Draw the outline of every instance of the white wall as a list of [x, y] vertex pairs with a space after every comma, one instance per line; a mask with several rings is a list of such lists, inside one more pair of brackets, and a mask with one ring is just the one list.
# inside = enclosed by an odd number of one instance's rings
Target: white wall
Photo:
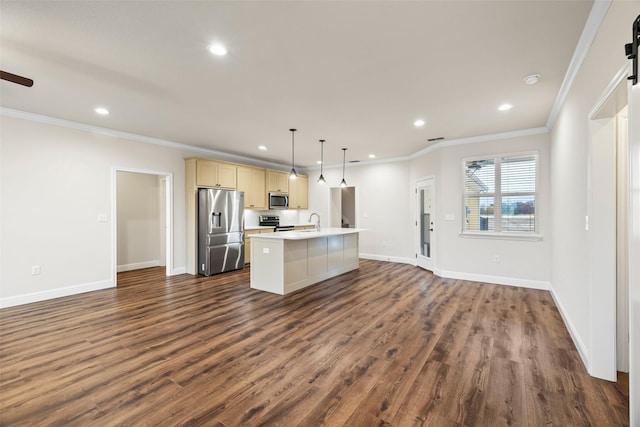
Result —
[[[412, 160], [411, 164], [410, 185], [414, 187], [417, 181], [429, 176], [434, 176], [436, 181], [436, 211], [434, 228], [436, 238], [435, 249], [435, 271], [442, 276], [539, 288], [548, 288], [550, 277], [550, 262], [549, 253], [551, 237], [550, 229], [549, 188], [549, 134], [539, 134], [485, 142], [455, 145], [448, 147], [444, 142], [443, 147]], [[539, 231], [543, 238], [539, 241], [531, 241], [462, 237], [463, 204], [462, 159], [468, 157], [535, 151], [539, 153], [538, 194], [537, 210]], [[411, 212], [415, 211], [415, 197], [412, 197]], [[494, 262], [494, 255], [500, 255], [501, 263]], [[445, 220], [446, 214], [454, 216], [455, 220]]]
[[158, 175], [118, 171], [116, 175], [117, 202], [117, 261], [118, 271], [125, 271], [161, 265], [161, 226], [160, 221], [161, 213], [160, 198], [162, 189]]
[[[414, 219], [409, 210], [408, 171], [408, 161], [390, 163], [375, 163], [346, 167], [345, 178], [349, 186], [354, 186], [356, 195], [356, 223], [358, 228], [363, 228], [368, 230], [360, 234], [360, 255], [367, 258], [405, 262], [413, 262], [414, 255], [410, 222]], [[329, 227], [329, 188], [338, 186], [342, 177], [342, 168], [324, 168], [324, 173], [327, 183], [321, 184], [316, 183], [317, 175], [313, 170], [309, 174], [309, 212], [317, 212], [321, 218], [321, 226]]]
[[[113, 240], [113, 170], [117, 167], [167, 172], [173, 174], [173, 266], [175, 274], [184, 271], [185, 262], [184, 209], [184, 159], [188, 154], [179, 150], [4, 116], [0, 120], [0, 147], [2, 208], [0, 264], [0, 306], [7, 306], [112, 286], [115, 282], [115, 266]], [[30, 274], [33, 265], [41, 266], [41, 274], [36, 276]], [[107, 214], [107, 222], [98, 222], [98, 215]]]
[[589, 365], [588, 349], [592, 348], [597, 352], [597, 345], [591, 345], [589, 324], [592, 313], [599, 310], [598, 301], [589, 301], [590, 287], [590, 270], [586, 264], [590, 258], [589, 236], [585, 228], [585, 217], [588, 212], [588, 155], [590, 143], [590, 112], [609, 83], [627, 61], [624, 55], [624, 44], [631, 41], [631, 24], [640, 9], [640, 1], [613, 1], [560, 112], [551, 134], [551, 210], [553, 219], [551, 231], [553, 235], [552, 250], [551, 280], [554, 295], [564, 315], [579, 350]]

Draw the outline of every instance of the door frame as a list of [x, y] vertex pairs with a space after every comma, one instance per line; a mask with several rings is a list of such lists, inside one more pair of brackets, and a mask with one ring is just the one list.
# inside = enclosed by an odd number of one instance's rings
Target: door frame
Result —
[[111, 183], [112, 209], [111, 214], [112, 222], [111, 233], [112, 259], [111, 261], [114, 286], [117, 286], [117, 172], [126, 172], [146, 174], [165, 178], [165, 219], [166, 223], [165, 232], [165, 268], [167, 277], [173, 275], [173, 177], [173, 173], [169, 172], [123, 167], [112, 167]]
[[[628, 80], [628, 126], [629, 178], [628, 237], [628, 257], [629, 261], [640, 259], [640, 84], [633, 85]], [[630, 426], [640, 426], [640, 265], [636, 262], [629, 262], [629, 343], [630, 351], [629, 378], [630, 390], [629, 394]]]
[[[328, 197], [328, 219], [327, 223], [328, 227], [334, 227], [341, 228], [342, 224], [342, 203], [340, 198], [340, 211], [339, 215], [336, 210], [337, 206], [333, 199], [339, 194], [342, 198], [342, 187], [338, 186], [334, 186], [329, 188]], [[360, 222], [359, 217], [359, 191], [357, 190], [358, 186], [355, 184], [348, 184], [347, 188], [354, 187], [354, 206], [355, 224], [356, 228]], [[336, 216], [339, 216], [337, 219]]]
[[415, 255], [415, 265], [424, 269], [434, 272], [437, 270], [436, 264], [437, 244], [437, 233], [433, 232], [430, 236], [431, 247], [429, 261], [428, 263], [421, 264], [420, 251], [421, 242], [419, 228], [421, 209], [419, 194], [417, 189], [429, 186], [431, 190], [431, 205], [432, 221], [434, 224], [434, 231], [437, 231], [436, 212], [437, 205], [436, 202], [436, 177], [432, 175], [420, 179], [416, 181], [414, 191], [415, 212], [414, 231], [415, 241], [414, 245]]
[[[595, 104], [589, 115], [589, 134], [590, 138], [587, 165], [587, 211], [589, 238], [589, 249], [591, 256], [589, 282], [588, 318], [589, 322], [588, 351], [588, 370], [590, 375], [612, 381], [617, 380], [617, 282], [616, 278], [617, 266], [617, 218], [615, 212], [605, 214], [604, 223], [596, 223], [590, 216], [597, 211], [594, 202], [594, 172], [592, 167], [594, 146], [595, 142], [611, 144], [608, 150], [612, 150], [614, 163], [608, 166], [614, 170], [604, 168], [607, 178], [612, 178], [617, 189], [618, 172], [615, 163], [618, 155], [616, 151], [617, 147], [616, 113], [611, 117], [603, 117], [602, 110], [622, 92], [626, 97], [626, 102], [630, 110], [632, 86], [627, 81], [631, 66], [628, 62], [618, 71]], [[632, 216], [631, 205], [632, 192], [627, 191], [629, 199], [627, 232], [630, 241], [632, 232], [631, 220]], [[631, 132], [631, 116], [629, 112], [628, 130], [628, 153], [630, 162], [632, 161]], [[605, 205], [618, 207], [615, 190]], [[628, 296], [631, 303], [631, 266], [629, 262]], [[602, 240], [595, 241], [594, 232], [608, 242], [608, 247], [602, 247]], [[609, 134], [608, 139], [598, 134], [603, 128]], [[629, 169], [629, 190], [633, 189], [631, 183], [632, 165]], [[629, 310], [630, 329], [632, 327], [631, 304]], [[628, 260], [632, 256], [628, 242]], [[633, 346], [630, 340], [629, 349]], [[602, 263], [603, 259], [610, 261]], [[604, 116], [612, 115], [607, 112]], [[596, 227], [595, 231], [590, 229]]]

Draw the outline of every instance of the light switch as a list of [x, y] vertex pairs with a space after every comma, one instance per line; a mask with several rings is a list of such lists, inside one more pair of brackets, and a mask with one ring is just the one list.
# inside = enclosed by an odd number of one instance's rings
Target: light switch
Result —
[[454, 221], [455, 219], [455, 215], [452, 213], [449, 213], [445, 214], [445, 220], [450, 221]]
[[99, 214], [98, 217], [98, 222], [107, 222], [108, 220], [107, 214]]
[[267, 247], [263, 247], [263, 254], [269, 254], [269, 248]]

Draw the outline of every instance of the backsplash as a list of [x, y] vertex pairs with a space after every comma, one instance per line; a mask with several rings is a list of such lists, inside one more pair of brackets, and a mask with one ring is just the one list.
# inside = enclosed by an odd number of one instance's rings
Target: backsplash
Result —
[[259, 215], [275, 215], [279, 216], [281, 225], [286, 225], [309, 224], [308, 220], [310, 212], [307, 210], [253, 210], [245, 209], [245, 226], [259, 226]]

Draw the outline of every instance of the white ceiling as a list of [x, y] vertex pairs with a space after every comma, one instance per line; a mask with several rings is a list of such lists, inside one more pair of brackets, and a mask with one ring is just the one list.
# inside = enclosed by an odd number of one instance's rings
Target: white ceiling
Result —
[[[427, 147], [427, 138], [444, 137], [448, 140], [545, 126], [592, 5], [592, 0], [412, 1], [201, 1], [81, 2], [3, 0], [0, 4], [0, 65], [3, 70], [34, 79], [34, 87], [28, 88], [4, 81], [0, 82], [0, 104], [4, 107], [284, 164], [291, 163], [291, 127], [296, 127], [296, 166], [313, 166], [320, 157], [319, 139], [325, 139], [325, 164], [341, 164], [343, 147], [348, 147], [347, 160], [367, 160], [371, 152], [381, 159], [408, 156]], [[223, 42], [230, 51], [226, 57], [214, 57], [206, 48], [213, 41]], [[543, 76], [537, 85], [524, 85], [523, 77], [536, 72]], [[107, 106], [112, 114], [103, 118], [92, 111], [98, 106]], [[515, 107], [504, 113], [496, 108], [507, 101]], [[422, 129], [412, 126], [417, 117], [428, 122]], [[256, 148], [261, 144], [269, 148], [265, 153]]]

